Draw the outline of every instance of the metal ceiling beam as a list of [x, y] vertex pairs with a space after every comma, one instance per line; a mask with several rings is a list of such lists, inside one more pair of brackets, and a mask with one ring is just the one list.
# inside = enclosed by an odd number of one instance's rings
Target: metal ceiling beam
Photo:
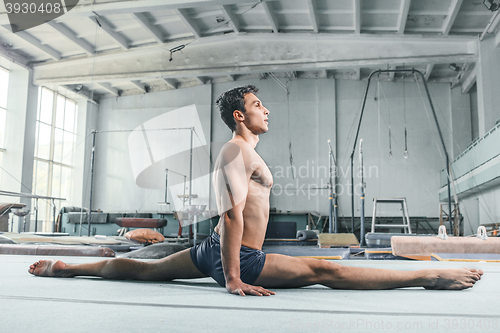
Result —
[[400, 12], [398, 18], [397, 29], [397, 33], [400, 34], [404, 34], [405, 29], [408, 16], [411, 3], [411, 0], [402, 0], [400, 8]]
[[135, 87], [140, 90], [144, 93], [148, 93], [147, 92], [145, 84], [138, 82], [140, 81], [133, 80], [129, 82]]
[[477, 63], [474, 67], [468, 74], [462, 82], [462, 94], [467, 94], [476, 82], [477, 80]]
[[272, 9], [271, 7], [270, 9], [270, 4], [266, 2], [262, 2], [262, 5], [266, 16], [269, 22], [274, 33], [278, 33], [279, 27], [278, 21], [276, 16]]
[[183, 22], [184, 22], [187, 27], [195, 37], [195, 38], [199, 38], [201, 37], [201, 33], [200, 29], [196, 23], [189, 15], [186, 9], [176, 9], [175, 11]]
[[434, 64], [429, 64], [426, 66], [426, 70], [424, 76], [425, 80], [428, 81], [432, 72], [433, 68], [434, 68]]
[[[30, 34], [25, 31], [20, 31], [13, 34], [13, 35], [23, 40], [44, 53], [54, 60], [60, 60], [61, 58], [61, 53], [55, 50], [51, 47], [47, 45], [42, 44], [39, 40]], [[5, 26], [4, 24], [3, 28], [11, 33], [10, 26]]]
[[480, 41], [482, 41], [487, 34], [495, 33], [493, 32], [497, 31], [497, 29], [500, 22], [500, 15], [499, 17], [500, 12], [497, 10], [493, 15], [492, 17], [485, 28], [482, 32], [480, 36]]
[[356, 34], [360, 34], [361, 32], [361, 0], [354, 0], [353, 5], [354, 28], [354, 30]]
[[495, 36], [495, 42], [494, 44], [496, 49], [500, 44], [500, 30], [498, 31], [497, 32]]
[[93, 17], [89, 17], [89, 20], [96, 24], [111, 38], [120, 45], [121, 48], [125, 50], [129, 49], [129, 47], [128, 43], [122, 35], [118, 33], [105, 22], [102, 17], [98, 17], [94, 16]]
[[157, 41], [157, 43], [161, 44], [163, 43], [165, 38], [158, 28], [151, 22], [148, 19], [143, 13], [134, 13], [132, 14], [139, 24]]
[[233, 75], [226, 75], [228, 78], [230, 82], [234, 82], [235, 80], [235, 76]]
[[231, 10], [230, 6], [228, 5], [222, 5], [221, 8], [224, 15], [228, 18], [229, 22], [229, 24], [235, 33], [239, 33], [240, 31], [240, 25], [239, 21], [236, 16]]
[[120, 96], [119, 95], [119, 90], [116, 88], [112, 87], [109, 83], [103, 82], [94, 82], [94, 84], [96, 87], [104, 90], [116, 97]]
[[[60, 61], [52, 64], [46, 63], [34, 65], [34, 82], [39, 85], [52, 83], [61, 84], [96, 82], [115, 82], [127, 80], [147, 80], [160, 77], [172, 78], [217, 77], [225, 75], [240, 75], [270, 72], [311, 71], [379, 67], [384, 67], [388, 64], [405, 64], [409, 66], [456, 62], [474, 62], [478, 60], [478, 39], [472, 36], [467, 38], [450, 36], [444, 37], [424, 38], [405, 35], [401, 36], [381, 37], [372, 35], [353, 37], [348, 35], [335, 37], [318, 34], [313, 38], [300, 34], [289, 34], [281, 35], [271, 34], [255, 36], [230, 34], [232, 35], [204, 37], [205, 43], [192, 43], [178, 54], [179, 61], [170, 62], [165, 67], [164, 49], [155, 46], [139, 49], [133, 49], [121, 54], [118, 63], [115, 54], [98, 55], [94, 57]], [[177, 43], [166, 43], [166, 48], [177, 46]], [[281, 54], [294, 54], [293, 58], [282, 57]], [[89, 70], [96, 62], [94, 74]], [[190, 59], [189, 65], [183, 59]]]
[[175, 80], [166, 78], [161, 78], [162, 83], [163, 82], [173, 89], [177, 89], [178, 85], [179, 85]]
[[196, 76], [195, 79], [197, 82], [203, 85], [207, 83], [209, 83], [207, 82], [210, 81], [205, 78], [200, 77]]
[[9, 60], [20, 65], [21, 66], [27, 69], [29, 67], [28, 63], [30, 62], [30, 59], [18, 53], [13, 50], [8, 46], [6, 46], [0, 45], [0, 55]]
[[76, 95], [85, 99], [90, 102], [98, 105], [98, 103], [94, 100], [91, 98], [95, 98], [89, 90], [85, 87], [77, 91], [76, 92], [75, 87], [76, 85], [60, 85], [59, 87], [63, 89], [62, 93], [66, 96], [70, 98], [75, 98], [70, 94], [76, 94]]
[[[80, 1], [72, 10], [54, 20], [58, 22], [63, 22], [67, 20], [72, 20], [77, 17], [89, 17], [93, 16], [97, 13], [102, 16], [141, 12], [154, 12], [160, 10], [172, 10], [180, 8], [215, 7], [222, 5], [227, 5], [234, 4], [235, 0], [141, 0], [137, 1], [123, 0], [108, 0], [104, 2], [97, 2], [90, 5], [88, 1]], [[11, 24], [8, 15], [5, 11], [0, 15], [0, 24]], [[237, 0], [238, 4], [255, 4], [256, 0]], [[260, 0], [263, 1], [273, 1], [271, 0]]]
[[310, 17], [314, 32], [317, 33], [319, 32], [319, 19], [317, 11], [317, 7], [316, 0], [307, 0], [307, 3]]
[[68, 39], [79, 47], [85, 52], [89, 55], [93, 55], [95, 53], [95, 49], [87, 42], [83, 39], [77, 37], [76, 34], [71, 31], [65, 26], [63, 24], [57, 23], [53, 21], [50, 21], [46, 23], [48, 25]]
[[461, 6], [463, 2], [463, 0], [452, 0], [449, 10], [448, 14], [443, 25], [442, 32], [443, 35], [448, 35], [454, 23]]

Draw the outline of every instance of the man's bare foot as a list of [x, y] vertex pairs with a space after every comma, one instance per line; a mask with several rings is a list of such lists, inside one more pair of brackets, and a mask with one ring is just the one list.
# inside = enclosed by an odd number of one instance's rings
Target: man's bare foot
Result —
[[65, 269], [67, 265], [63, 262], [58, 260], [41, 260], [31, 265], [30, 266], [29, 273], [36, 276], [51, 277], [70, 277]]
[[482, 270], [463, 268], [459, 269], [442, 269], [430, 270], [430, 283], [424, 288], [435, 290], [441, 289], [460, 290], [470, 288], [478, 281], [480, 280], [484, 272]]

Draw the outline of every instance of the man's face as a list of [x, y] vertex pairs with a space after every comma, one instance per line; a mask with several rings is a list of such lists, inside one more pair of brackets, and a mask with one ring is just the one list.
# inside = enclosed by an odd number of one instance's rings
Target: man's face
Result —
[[269, 110], [263, 106], [262, 102], [252, 93], [248, 93], [244, 95], [245, 109], [245, 114], [244, 112], [245, 119], [243, 122], [250, 131], [254, 134], [260, 134], [264, 133], [268, 131], [268, 120]]

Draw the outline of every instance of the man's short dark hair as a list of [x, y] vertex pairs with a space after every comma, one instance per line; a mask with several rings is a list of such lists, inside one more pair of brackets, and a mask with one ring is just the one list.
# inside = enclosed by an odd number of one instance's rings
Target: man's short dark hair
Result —
[[223, 93], [216, 101], [216, 105], [218, 106], [220, 113], [222, 119], [232, 132], [234, 132], [236, 127], [236, 123], [233, 116], [233, 112], [237, 110], [245, 112], [244, 99], [245, 94], [252, 93], [256, 95], [259, 89], [252, 85], [248, 85], [246, 86], [234, 88]]

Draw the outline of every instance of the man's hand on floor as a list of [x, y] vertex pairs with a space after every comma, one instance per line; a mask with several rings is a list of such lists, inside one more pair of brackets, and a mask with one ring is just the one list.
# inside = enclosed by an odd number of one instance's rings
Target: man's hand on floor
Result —
[[243, 296], [247, 295], [262, 296], [266, 296], [275, 295], [275, 293], [264, 288], [259, 286], [255, 286], [244, 283], [240, 280], [233, 280], [226, 283], [226, 289], [229, 293]]

